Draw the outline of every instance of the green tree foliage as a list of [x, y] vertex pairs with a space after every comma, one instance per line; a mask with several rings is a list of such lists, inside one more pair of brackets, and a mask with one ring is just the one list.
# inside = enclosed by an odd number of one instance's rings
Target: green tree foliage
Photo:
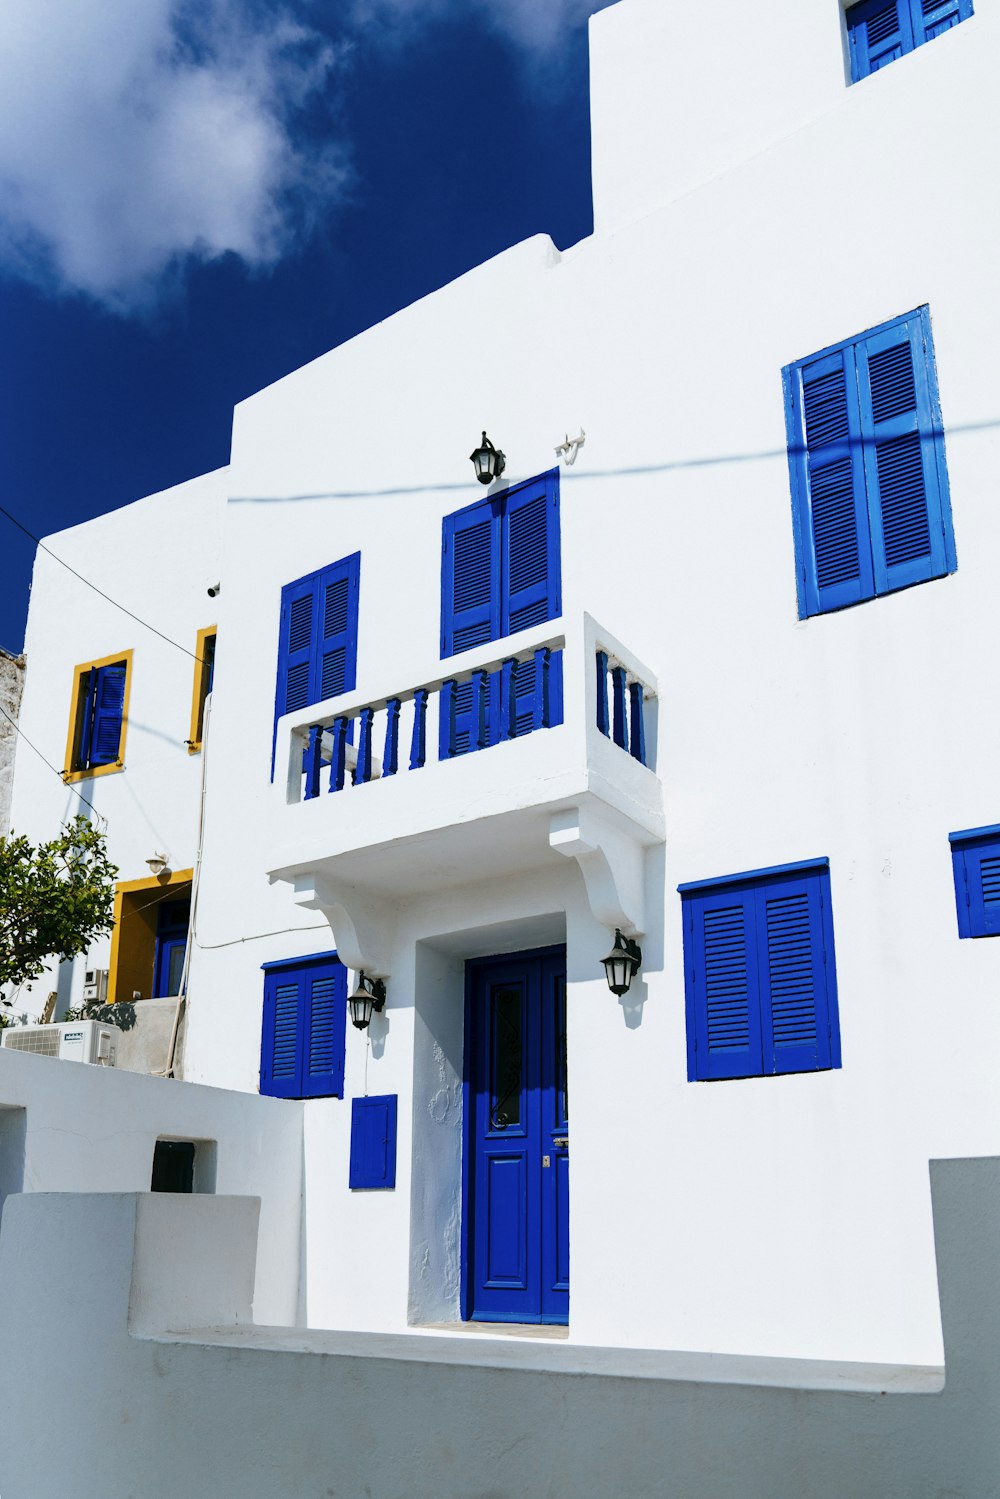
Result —
[[34, 848], [25, 836], [0, 837], [0, 983], [19, 986], [40, 976], [48, 958], [68, 959], [87, 951], [94, 939], [110, 931], [113, 925], [114, 884], [118, 869], [108, 861], [104, 834], [80, 815], [66, 823], [57, 837]]

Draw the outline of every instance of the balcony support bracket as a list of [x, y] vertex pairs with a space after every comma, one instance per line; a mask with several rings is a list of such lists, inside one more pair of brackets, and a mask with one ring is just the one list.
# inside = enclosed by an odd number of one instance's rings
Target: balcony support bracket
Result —
[[608, 929], [620, 928], [625, 935], [633, 936], [645, 933], [645, 848], [642, 840], [592, 807], [581, 806], [555, 812], [550, 818], [549, 842], [552, 849], [577, 862], [582, 873], [590, 907], [595, 919]]
[[390, 926], [388, 905], [370, 892], [347, 882], [309, 873], [295, 876], [293, 882], [293, 897], [297, 905], [306, 910], [320, 912], [330, 924], [338, 957], [348, 968], [381, 978], [389, 976]]

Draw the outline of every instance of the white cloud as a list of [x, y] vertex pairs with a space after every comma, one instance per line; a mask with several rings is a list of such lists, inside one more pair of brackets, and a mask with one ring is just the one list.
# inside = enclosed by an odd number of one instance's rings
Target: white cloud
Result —
[[153, 300], [189, 259], [208, 261], [231, 251], [258, 269], [275, 263], [316, 210], [343, 190], [348, 171], [337, 148], [296, 144], [289, 124], [295, 111], [328, 83], [339, 59], [335, 48], [276, 4], [255, 16], [245, 0], [199, 0], [196, 10], [176, 0], [4, 0], [0, 12], [0, 264], [55, 290], [82, 292], [116, 310], [129, 312]]

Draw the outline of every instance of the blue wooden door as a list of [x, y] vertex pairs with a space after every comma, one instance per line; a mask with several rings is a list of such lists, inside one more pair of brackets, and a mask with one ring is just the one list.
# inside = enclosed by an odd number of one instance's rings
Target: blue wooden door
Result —
[[569, 1162], [565, 955], [563, 949], [477, 961], [469, 965], [469, 1011], [467, 1148], [468, 1172], [466, 1251], [466, 1307], [471, 1319], [489, 1321], [567, 1323], [569, 1308]]
[[155, 950], [152, 998], [179, 996], [186, 948], [190, 908], [189, 901], [174, 901], [162, 904], [159, 909]]

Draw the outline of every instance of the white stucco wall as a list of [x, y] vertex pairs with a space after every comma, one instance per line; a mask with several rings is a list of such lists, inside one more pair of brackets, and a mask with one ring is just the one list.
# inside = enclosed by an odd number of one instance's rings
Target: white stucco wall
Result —
[[[441, 516], [477, 498], [466, 457], [484, 426], [507, 454], [511, 482], [551, 467], [555, 443], [585, 427], [587, 444], [561, 481], [564, 619], [593, 614], [656, 673], [666, 844], [647, 855], [643, 973], [625, 1008], [610, 998], [597, 963], [610, 934], [592, 915], [578, 871], [557, 853], [493, 880], [485, 840], [481, 883], [418, 882], [388, 905], [390, 996], [367, 1063], [367, 1091], [401, 1097], [396, 1192], [353, 1196], [346, 1190], [350, 1099], [366, 1091], [364, 1040], [347, 1035], [346, 1098], [305, 1104], [305, 1299], [311, 1324], [386, 1330], [451, 1314], [456, 1305], [461, 973], [466, 956], [535, 945], [540, 924], [567, 941], [572, 1122], [572, 1342], [934, 1364], [942, 1352], [926, 1169], [928, 1157], [1000, 1151], [998, 943], [958, 941], [947, 833], [1000, 820], [994, 779], [1000, 712], [982, 677], [1000, 548], [993, 492], [998, 453], [994, 399], [996, 201], [991, 193], [1000, 20], [990, 9], [860, 85], [846, 88], [839, 12], [833, 0], [779, 6], [780, 49], [753, 43], [740, 6], [679, 18], [644, 0], [626, 0], [593, 20], [596, 237], [559, 256], [544, 236], [526, 242], [237, 407], [231, 469], [184, 488], [181, 502], [226, 511], [204, 865], [185, 1064], [188, 1077], [240, 1090], [258, 1086], [262, 962], [329, 949], [329, 925], [267, 879], [273, 689], [281, 585], [357, 549], [362, 552], [357, 694], [411, 688], [440, 674], [438, 629]], [[957, 574], [829, 616], [798, 620], [780, 367], [926, 302], [931, 308], [958, 556]], [[834, 1072], [703, 1085], [687, 1082], [679, 882], [823, 856], [830, 860], [844, 1067]], [[130, 727], [128, 771], [95, 784], [98, 803], [119, 830], [123, 876], [164, 836], [177, 868], [190, 859], [197, 767], [174, 751], [186, 732], [188, 666], [163, 647], [172, 667], [138, 717], [175, 739], [141, 758]], [[125, 643], [104, 617], [85, 652], [51, 626], [56, 580], [40, 562], [33, 597], [24, 726], [61, 746], [67, 709], [31, 683], [68, 678], [72, 661]], [[173, 499], [157, 497], [70, 535], [91, 568], [112, 552], [158, 563]], [[206, 622], [208, 565], [179, 562], [187, 632]], [[498, 747], [460, 765], [463, 797], [487, 796]], [[54, 792], [19, 763], [17, 795], [36, 824]], [[375, 784], [366, 788], [374, 843], [392, 835]], [[446, 778], [435, 775], [428, 806], [451, 818]], [[472, 332], [486, 307], [495, 313], [488, 358]], [[297, 827], [328, 810], [287, 808]]]
[[0, 715], [0, 838], [8, 833], [15, 757], [17, 745], [17, 730], [15, 726], [18, 717], [23, 689], [25, 664], [23, 657], [15, 657], [0, 649], [0, 707], [3, 711]]

